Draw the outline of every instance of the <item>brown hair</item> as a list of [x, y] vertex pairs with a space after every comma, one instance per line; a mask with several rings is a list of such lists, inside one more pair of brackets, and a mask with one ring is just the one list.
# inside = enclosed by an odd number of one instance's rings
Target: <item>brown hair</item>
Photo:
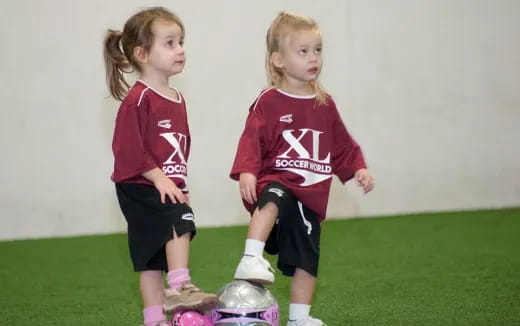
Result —
[[135, 70], [140, 72], [141, 69], [133, 54], [135, 47], [143, 47], [145, 52], [150, 51], [154, 40], [154, 36], [152, 30], [152, 24], [157, 20], [161, 20], [174, 23], [180, 27], [183, 37], [185, 32], [183, 24], [179, 17], [172, 12], [162, 7], [152, 7], [141, 11], [129, 18], [126, 23], [122, 32], [115, 30], [108, 30], [104, 42], [104, 57], [106, 72], [106, 79], [111, 95], [115, 98], [122, 101], [128, 92], [129, 86], [128, 82], [124, 79], [124, 73], [129, 73]]
[[[280, 87], [283, 76], [283, 72], [272, 63], [271, 56], [274, 52], [279, 52], [287, 41], [291, 33], [301, 30], [320, 30], [317, 24], [313, 19], [309, 17], [286, 13], [281, 11], [271, 24], [268, 30], [266, 38], [266, 45], [267, 49], [266, 56], [266, 68], [269, 86]], [[318, 81], [317, 79], [309, 83], [315, 93], [318, 104], [326, 104], [326, 93]]]

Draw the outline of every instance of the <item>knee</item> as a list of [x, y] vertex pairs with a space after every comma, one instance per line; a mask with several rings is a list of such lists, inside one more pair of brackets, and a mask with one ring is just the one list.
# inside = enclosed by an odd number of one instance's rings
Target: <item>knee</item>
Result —
[[260, 209], [257, 208], [256, 212], [258, 215], [271, 217], [273, 218], [278, 216], [278, 208], [276, 204], [272, 202], [269, 202], [266, 204]]

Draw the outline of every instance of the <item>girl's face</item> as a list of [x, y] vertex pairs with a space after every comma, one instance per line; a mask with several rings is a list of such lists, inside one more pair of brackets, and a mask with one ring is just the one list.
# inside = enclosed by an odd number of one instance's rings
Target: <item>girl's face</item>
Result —
[[158, 20], [153, 22], [152, 26], [152, 30], [154, 37], [154, 42], [147, 56], [147, 64], [156, 71], [164, 74], [168, 77], [182, 72], [184, 68], [186, 59], [183, 45], [184, 39], [181, 28], [175, 23]]
[[280, 53], [273, 58], [273, 64], [283, 71], [285, 79], [292, 81], [308, 83], [317, 79], [321, 71], [322, 65], [322, 41], [321, 36], [318, 30], [313, 29], [309, 30], [297, 31], [290, 34], [282, 46]]

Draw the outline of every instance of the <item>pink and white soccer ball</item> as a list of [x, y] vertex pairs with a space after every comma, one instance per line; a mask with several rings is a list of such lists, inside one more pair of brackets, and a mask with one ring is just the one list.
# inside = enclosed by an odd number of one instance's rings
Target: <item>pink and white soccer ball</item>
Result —
[[208, 316], [193, 310], [183, 310], [177, 312], [173, 315], [172, 322], [172, 326], [213, 326], [214, 324], [211, 318]]
[[215, 326], [279, 326], [279, 311], [278, 304], [274, 296], [268, 289], [261, 285], [242, 280], [237, 280], [223, 286], [217, 293], [218, 299], [217, 307], [212, 310], [212, 316]]

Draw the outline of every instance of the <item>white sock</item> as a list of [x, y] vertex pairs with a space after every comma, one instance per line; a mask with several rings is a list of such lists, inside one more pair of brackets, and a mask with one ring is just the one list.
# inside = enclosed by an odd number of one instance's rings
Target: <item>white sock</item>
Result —
[[245, 255], [256, 256], [262, 256], [265, 245], [265, 242], [253, 239], [246, 239], [245, 251], [244, 252]]
[[289, 320], [297, 320], [302, 319], [306, 317], [310, 314], [311, 305], [303, 304], [297, 304], [291, 303], [289, 306]]

